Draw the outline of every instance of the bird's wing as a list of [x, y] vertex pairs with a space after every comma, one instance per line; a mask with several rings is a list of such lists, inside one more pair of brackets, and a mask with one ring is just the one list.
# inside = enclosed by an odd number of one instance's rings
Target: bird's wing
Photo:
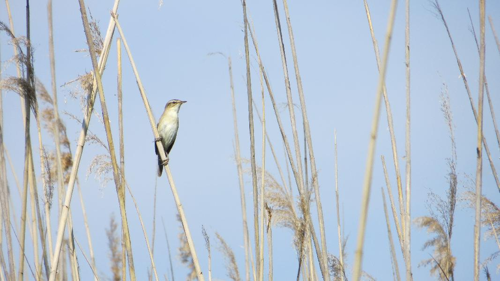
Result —
[[169, 154], [175, 142], [176, 138], [176, 134], [172, 134], [170, 138], [170, 139], [165, 140], [165, 143], [163, 144], [170, 144], [167, 146], [164, 145], [165, 151], [168, 155]]
[[[157, 140], [154, 141], [155, 153], [157, 155], [159, 155], [157, 146], [156, 141]], [[159, 125], [158, 123], [157, 126], [157, 130], [159, 126]]]

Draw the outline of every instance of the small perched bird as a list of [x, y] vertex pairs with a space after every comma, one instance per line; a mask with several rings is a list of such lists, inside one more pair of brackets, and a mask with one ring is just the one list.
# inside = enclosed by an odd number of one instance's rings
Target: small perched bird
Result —
[[157, 127], [160, 138], [155, 141], [161, 141], [167, 157], [165, 163], [162, 161], [155, 142], [155, 152], [158, 156], [158, 174], [159, 178], [162, 174], [163, 166], [167, 164], [169, 159], [168, 156], [173, 146], [176, 139], [177, 133], [179, 126], [179, 122], [178, 113], [182, 104], [187, 102], [176, 99], [171, 99], [166, 105], [163, 113], [158, 122]]

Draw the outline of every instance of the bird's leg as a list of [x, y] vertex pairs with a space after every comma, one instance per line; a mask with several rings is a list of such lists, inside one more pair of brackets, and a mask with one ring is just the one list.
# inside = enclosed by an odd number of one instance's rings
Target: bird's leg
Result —
[[162, 165], [165, 166], [168, 164], [169, 160], [169, 158], [168, 153], [165, 153], [166, 157], [166, 159], [162, 161]]
[[[165, 150], [166, 159], [162, 161], [162, 165], [165, 166], [167, 165], [169, 161], [169, 157], [167, 152]], [[163, 139], [160, 135], [158, 138], [155, 138], [155, 142], [159, 142], [163, 141]]]

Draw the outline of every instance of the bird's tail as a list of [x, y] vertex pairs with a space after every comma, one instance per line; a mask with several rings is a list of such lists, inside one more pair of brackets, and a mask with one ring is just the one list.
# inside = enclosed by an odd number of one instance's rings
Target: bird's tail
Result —
[[159, 155], [158, 156], [158, 166], [157, 173], [158, 177], [161, 177], [163, 169], [163, 167], [161, 159]]

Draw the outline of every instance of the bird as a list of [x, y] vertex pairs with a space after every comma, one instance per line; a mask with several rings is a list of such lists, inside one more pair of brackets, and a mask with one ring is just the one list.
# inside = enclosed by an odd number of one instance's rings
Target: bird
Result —
[[158, 177], [161, 177], [163, 168], [164, 165], [168, 164], [169, 158], [168, 156], [175, 142], [179, 126], [179, 119], [178, 115], [180, 108], [186, 101], [175, 99], [171, 99], [173, 100], [168, 101], [166, 105], [163, 113], [158, 122], [157, 127], [159, 138], [155, 141], [160, 141], [164, 149], [167, 159], [163, 163], [157, 147], [155, 142], [155, 152], [158, 157]]

